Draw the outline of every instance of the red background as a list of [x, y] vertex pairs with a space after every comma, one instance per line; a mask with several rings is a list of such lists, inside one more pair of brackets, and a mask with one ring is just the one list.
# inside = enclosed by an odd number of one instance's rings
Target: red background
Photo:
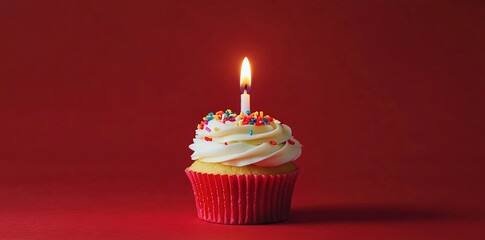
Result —
[[[317, 239], [483, 239], [484, 190], [484, 129], [485, 5], [479, 1], [302, 1], [297, 2], [156, 1], [3, 1], [0, 6], [0, 239], [151, 239]], [[259, 226], [226, 226], [206, 223], [197, 219], [191, 190], [183, 170], [191, 164], [189, 148], [197, 122], [209, 111], [239, 108], [239, 70], [244, 55], [249, 57], [253, 70], [252, 110], [262, 110], [291, 126], [295, 137], [304, 144], [303, 155], [297, 162], [302, 169], [294, 194], [291, 219], [285, 223]]]

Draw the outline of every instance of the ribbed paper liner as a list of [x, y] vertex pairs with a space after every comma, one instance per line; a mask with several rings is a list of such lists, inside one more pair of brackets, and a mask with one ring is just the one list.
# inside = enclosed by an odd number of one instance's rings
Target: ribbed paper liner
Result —
[[223, 224], [258, 224], [278, 222], [286, 220], [288, 218], [293, 190], [298, 173], [297, 171], [290, 173], [274, 175], [229, 175], [209, 174], [196, 172], [186, 169], [185, 171], [192, 185], [193, 189], [198, 217], [205, 221]]

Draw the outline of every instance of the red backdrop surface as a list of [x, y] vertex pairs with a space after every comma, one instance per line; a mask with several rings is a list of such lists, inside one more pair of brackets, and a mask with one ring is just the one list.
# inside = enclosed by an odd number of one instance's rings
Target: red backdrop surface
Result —
[[[484, 129], [485, 5], [479, 1], [264, 1], [175, 1], [4, 1], [0, 6], [0, 239], [357, 239], [484, 239], [483, 227], [485, 133]], [[252, 226], [228, 226], [206, 223], [197, 219], [191, 189], [183, 170], [191, 164], [189, 148], [197, 122], [209, 111], [239, 108], [239, 70], [244, 55], [251, 59], [253, 73], [252, 110], [262, 110], [291, 126], [295, 137], [304, 144], [302, 157], [297, 161], [301, 169], [294, 196], [290, 221], [279, 224]]]

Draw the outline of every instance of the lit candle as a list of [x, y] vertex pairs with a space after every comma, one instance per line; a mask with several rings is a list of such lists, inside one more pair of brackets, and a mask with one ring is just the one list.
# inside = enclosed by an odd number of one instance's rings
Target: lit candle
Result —
[[250, 111], [250, 97], [249, 92], [250, 94], [251, 80], [251, 73], [249, 61], [247, 57], [245, 57], [242, 64], [241, 71], [240, 79], [241, 101], [241, 110], [245, 115], [249, 115]]

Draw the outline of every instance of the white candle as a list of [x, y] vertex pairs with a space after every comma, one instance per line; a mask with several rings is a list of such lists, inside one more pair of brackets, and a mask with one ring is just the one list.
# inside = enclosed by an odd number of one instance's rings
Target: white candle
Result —
[[245, 89], [242, 95], [241, 93], [241, 112], [245, 113], [244, 114], [244, 115], [248, 115], [248, 112], [250, 112], [250, 96]]
[[243, 60], [243, 61], [241, 69], [240, 81], [241, 97], [241, 110], [245, 115], [249, 115], [248, 112], [250, 112], [250, 95], [249, 95], [251, 84], [251, 73], [249, 61], [247, 57]]

